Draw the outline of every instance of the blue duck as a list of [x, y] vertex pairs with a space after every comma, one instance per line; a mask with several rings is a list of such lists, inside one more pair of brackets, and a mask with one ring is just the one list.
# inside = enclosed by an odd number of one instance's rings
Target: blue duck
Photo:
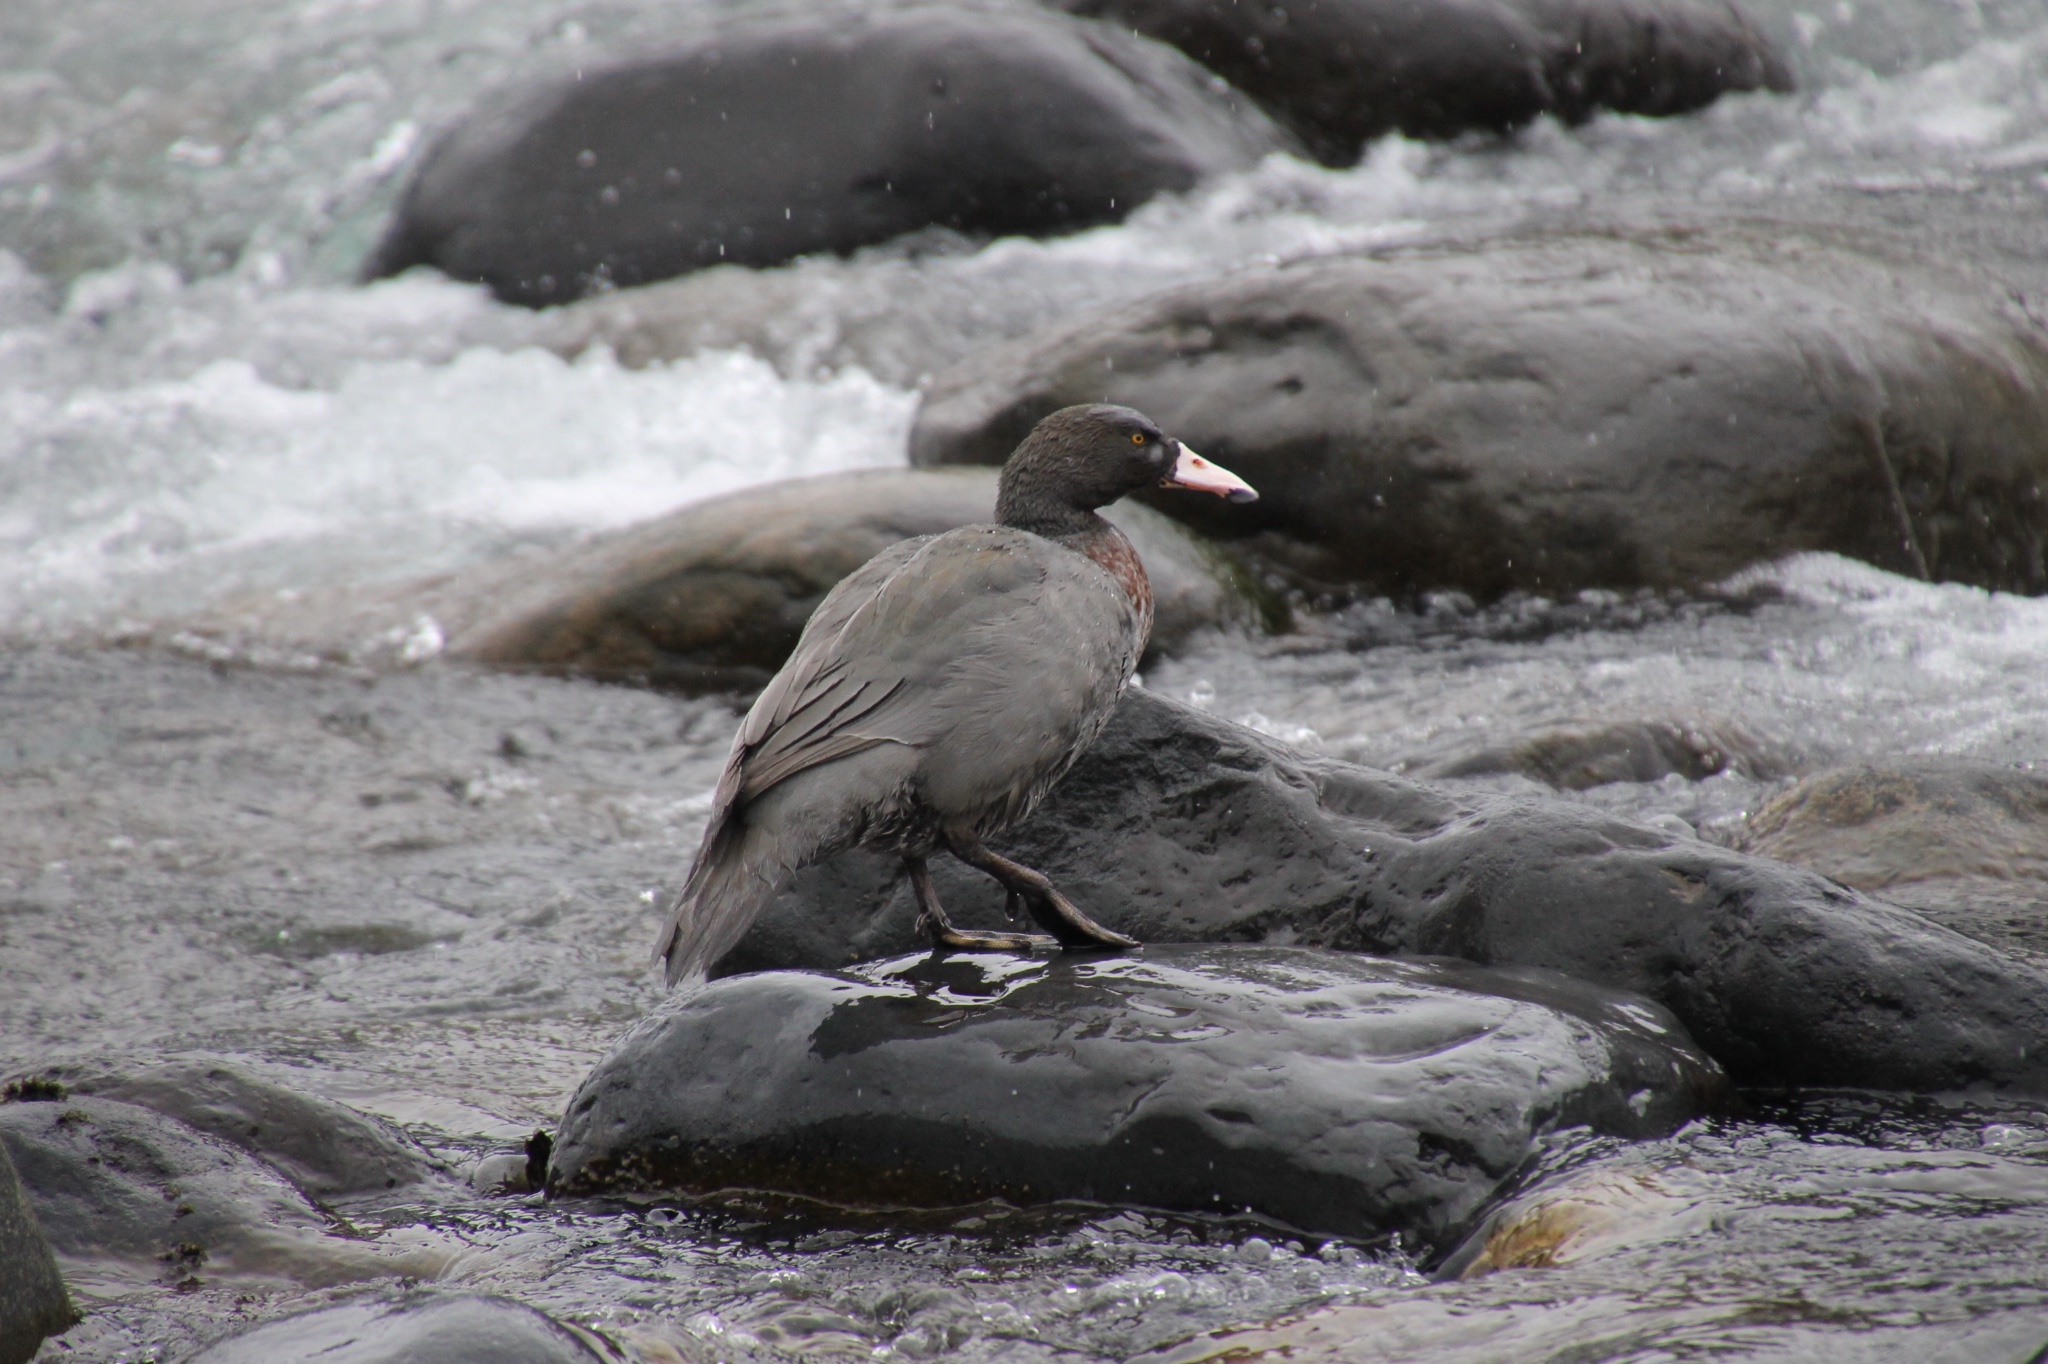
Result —
[[[739, 939], [794, 871], [857, 845], [901, 856], [920, 907], [919, 928], [940, 948], [1024, 950], [1057, 942], [1073, 948], [1125, 948], [1137, 943], [1092, 921], [1038, 872], [991, 851], [983, 841], [1026, 816], [1099, 735], [1133, 675], [1152, 625], [1151, 588], [1134, 546], [1096, 510], [1147, 486], [1198, 489], [1241, 503], [1256, 500], [1252, 488], [1125, 407], [1099, 404], [1067, 407], [1043, 419], [1009, 457], [1000, 475], [995, 521], [892, 545], [839, 583], [812, 615], [792, 656], [755, 702], [739, 730], [716, 790], [710, 822], [658, 949], [670, 983], [705, 974]], [[942, 849], [1003, 885], [1013, 920], [1020, 905], [1053, 936], [965, 931], [953, 927], [934, 889], [927, 858]]]

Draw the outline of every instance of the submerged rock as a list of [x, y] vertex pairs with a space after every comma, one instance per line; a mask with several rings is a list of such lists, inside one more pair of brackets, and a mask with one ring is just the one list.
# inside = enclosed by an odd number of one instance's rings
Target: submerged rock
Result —
[[46, 1338], [62, 1333], [79, 1320], [57, 1267], [50, 1247], [25, 1196], [4, 1142], [0, 1142], [0, 1266], [6, 1267], [0, 1274], [0, 1364], [27, 1364]]
[[173, 1282], [201, 1283], [214, 1274], [283, 1279], [313, 1287], [382, 1276], [432, 1274], [444, 1258], [422, 1253], [387, 1254], [333, 1233], [344, 1230], [281, 1176], [234, 1146], [200, 1134], [148, 1108], [98, 1097], [72, 1095], [60, 1100], [0, 1104], [0, 1134], [53, 1248], [67, 1257], [131, 1262]]
[[492, 1296], [416, 1293], [402, 1297], [345, 1303], [272, 1321], [208, 1347], [190, 1357], [187, 1364], [593, 1364], [616, 1356], [596, 1345], [592, 1337], [523, 1304]]
[[2048, 955], [2048, 772], [1953, 757], [1923, 755], [1828, 771], [1807, 778], [1751, 814], [1735, 846], [1812, 869], [1844, 884], [1911, 907], [1959, 930], [2004, 946]]
[[2048, 884], [2048, 773], [1970, 759], [1925, 755], [1832, 770], [1806, 778], [1751, 815], [1737, 845], [1742, 849], [1810, 867], [1859, 890], [1880, 891], [1913, 882], [1967, 878]]
[[529, 1180], [527, 1157], [523, 1153], [497, 1152], [482, 1158], [470, 1171], [466, 1180], [472, 1189], [487, 1196], [517, 1195], [533, 1192], [537, 1186]]
[[742, 24], [682, 50], [592, 70], [538, 88], [516, 90], [468, 116], [425, 155], [364, 275], [375, 278], [421, 264], [488, 285], [501, 300], [540, 306], [724, 263], [768, 267], [811, 252], [844, 252], [933, 226], [974, 234], [1050, 234], [1115, 221], [1161, 191], [1185, 190], [1215, 172], [1241, 168], [1293, 142], [1252, 105], [1177, 52], [1123, 30], [1035, 10], [926, 7], [823, 15]]
[[1791, 756], [1737, 724], [1723, 721], [1636, 720], [1546, 729], [1516, 741], [1404, 766], [1405, 773], [1424, 780], [1515, 773], [1560, 789], [1581, 790], [1615, 782], [1653, 782], [1673, 773], [1693, 782], [1731, 770], [1753, 779], [1772, 780], [1792, 771]]
[[367, 1115], [339, 1103], [296, 1091], [221, 1062], [169, 1064], [127, 1074], [74, 1067], [52, 1068], [42, 1074], [63, 1084], [73, 1093], [95, 1094], [152, 1109], [248, 1152], [287, 1177], [299, 1189], [316, 1200], [390, 1189], [427, 1179], [432, 1168], [431, 1158], [411, 1140]]
[[1306, 1231], [1357, 1238], [1400, 1232], [1446, 1247], [1553, 1131], [1582, 1127], [1625, 1136], [1662, 1135], [1704, 1110], [1721, 1090], [1721, 1073], [1654, 1004], [1541, 971], [1495, 972], [1456, 962], [1398, 962], [1297, 948], [1162, 946], [1127, 955], [907, 957], [843, 973], [774, 972], [726, 979], [676, 996], [619, 1042], [571, 1100], [548, 1174], [552, 1195], [651, 1190], [770, 1189], [847, 1203], [947, 1206], [998, 1197], [1022, 1204], [1077, 1199], [1186, 1212], [1254, 1212]]
[[1366, 142], [1388, 132], [1439, 138], [1474, 129], [1505, 131], [1549, 112], [1577, 122], [1603, 109], [1664, 116], [1700, 108], [1729, 90], [1793, 87], [1784, 61], [1733, 4], [1707, 0], [1316, 0], [1282, 6], [1219, 0], [1055, 0], [1059, 8], [1116, 23], [1177, 47], [1256, 99], [1328, 165], [1352, 165]]
[[1452, 588], [1487, 600], [1516, 588], [1555, 597], [1581, 588], [1695, 587], [1798, 550], [1829, 550], [1912, 575], [2031, 593], [2048, 592], [2048, 336], [1994, 285], [1886, 254], [1891, 247], [1809, 229], [1731, 225], [1703, 231], [1579, 233], [1313, 259], [1185, 286], [970, 356], [931, 384], [911, 441], [915, 464], [997, 463], [1040, 416], [1069, 402], [1106, 399], [1138, 407], [1257, 486], [1262, 500], [1222, 518], [1201, 504], [1155, 504], [1221, 537], [1236, 537], [1300, 580], [1389, 596]]
[[[888, 470], [844, 474], [766, 485], [702, 503], [525, 567], [526, 589], [505, 592], [492, 615], [469, 626], [451, 642], [452, 655], [491, 666], [645, 681], [685, 690], [746, 689], [762, 686], [788, 655], [813, 609], [837, 581], [894, 542], [991, 518], [996, 484], [993, 472]], [[1121, 502], [1107, 514], [1131, 535], [1155, 589], [1154, 650], [1170, 650], [1201, 628], [1276, 623], [1285, 610], [1215, 547], [1147, 507]]]
[[1440, 1276], [1471, 1279], [1507, 1269], [1560, 1267], [1650, 1241], [1696, 1236], [1712, 1227], [1715, 1208], [1683, 1168], [1645, 1168], [1632, 1164], [1601, 1163], [1545, 1183], [1491, 1212], [1469, 1239], [1440, 1268]]
[[[1938, 1091], [1976, 1085], [2048, 1094], [2048, 974], [1916, 915], [1798, 869], [1557, 801], [1447, 792], [1390, 774], [1294, 750], [1245, 728], [1142, 691], [1128, 694], [1104, 734], [1030, 819], [1001, 838], [999, 850], [1045, 872], [1096, 921], [1150, 943], [1205, 941], [1297, 942], [1374, 952], [1454, 955], [1487, 965], [1543, 967], [1653, 998], [1741, 1083]], [[916, 947], [912, 898], [893, 859], [853, 852], [801, 873], [719, 969], [831, 965]], [[1001, 926], [1001, 894], [988, 879], [941, 857], [932, 866], [942, 897], [963, 927]]]

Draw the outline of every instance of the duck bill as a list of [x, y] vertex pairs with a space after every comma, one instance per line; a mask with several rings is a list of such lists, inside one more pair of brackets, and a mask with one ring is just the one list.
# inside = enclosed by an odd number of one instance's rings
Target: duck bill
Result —
[[1184, 488], [1212, 493], [1234, 503], [1249, 503], [1257, 500], [1258, 494], [1250, 485], [1233, 473], [1203, 458], [1183, 443], [1178, 443], [1178, 455], [1172, 469], [1162, 481], [1162, 486]]

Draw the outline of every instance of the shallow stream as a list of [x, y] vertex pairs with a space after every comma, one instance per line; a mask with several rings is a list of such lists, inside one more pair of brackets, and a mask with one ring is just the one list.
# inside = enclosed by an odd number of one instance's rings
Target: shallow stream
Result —
[[[1279, 159], [1109, 227], [1050, 242], [931, 239], [755, 274], [719, 269], [690, 282], [706, 346], [668, 364], [574, 346], [575, 328], [433, 277], [349, 283], [422, 138], [486, 87], [691, 31], [731, 5], [515, 0], [15, 0], [0, 9], [0, 971], [0, 1073], [74, 1060], [213, 1056], [401, 1122], [454, 1172], [553, 1123], [583, 1072], [660, 993], [649, 959], [658, 901], [693, 849], [735, 715], [728, 705], [579, 683], [474, 675], [436, 661], [430, 632], [410, 668], [375, 678], [329, 664], [263, 668], [120, 643], [233, 598], [406, 578], [614, 526], [755, 481], [902, 461], [920, 379], [973, 347], [1101, 303], [1263, 259], [1547, 221], [1745, 217], [1852, 222], [1994, 269], [2031, 301], [2048, 295], [2048, 15], [2032, 0], [1821, 0], [1751, 5], [1796, 60], [1801, 94], [1735, 96], [1685, 120], [1620, 118], [1437, 146], [1389, 139], [1341, 173]], [[1553, 1152], [1545, 1171], [1606, 1180], [1628, 1216], [1583, 1260], [1437, 1285], [1396, 1245], [1317, 1244], [1256, 1224], [1168, 1221], [1102, 1209], [978, 1209], [904, 1222], [799, 1207], [559, 1206], [445, 1190], [343, 1209], [376, 1248], [425, 1255], [443, 1283], [510, 1295], [607, 1334], [632, 1358], [1192, 1359], [1233, 1346], [1206, 1333], [1345, 1304], [1345, 1311], [1234, 1348], [1374, 1359], [2029, 1361], [2048, 1335], [2048, 1112], [1854, 1096], [1756, 1097], [1756, 1110], [1633, 1147], [1594, 1142]], [[1333, 755], [1412, 771], [1552, 727], [1647, 719], [1737, 729], [1770, 764], [1551, 794], [1725, 838], [1792, 774], [1855, 759], [1929, 752], [2048, 763], [2048, 601], [1910, 581], [1830, 556], [1801, 556], [1695, 596], [1360, 603], [1274, 640], [1217, 636], [1150, 671], [1144, 684]], [[221, 1276], [194, 1287], [113, 1262], [65, 1265], [89, 1317], [45, 1358], [166, 1361], [240, 1323], [363, 1290]]]

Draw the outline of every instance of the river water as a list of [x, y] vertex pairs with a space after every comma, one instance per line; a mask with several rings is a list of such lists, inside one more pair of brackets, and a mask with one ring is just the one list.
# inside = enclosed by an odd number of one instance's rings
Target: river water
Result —
[[[575, 683], [473, 676], [433, 662], [372, 680], [327, 665], [251, 669], [117, 643], [234, 598], [405, 579], [619, 525], [754, 481], [901, 462], [921, 379], [971, 348], [1105, 302], [1259, 260], [1544, 222], [1737, 216], [1860, 223], [1983, 263], [2038, 299], [2048, 274], [2048, 16], [2036, 0], [1829, 0], [1749, 6], [1795, 60], [1801, 94], [1736, 96], [1680, 121], [1615, 118], [1439, 146], [1388, 138], [1349, 172], [1278, 160], [1057, 242], [926, 240], [754, 275], [716, 270], [689, 284], [707, 345], [665, 364], [572, 344], [579, 329], [433, 277], [350, 283], [423, 138], [485, 88], [693, 31], [733, 5], [502, 0], [14, 0], [0, 9], [0, 671], [0, 1070], [74, 1059], [214, 1055], [400, 1121], [457, 1168], [552, 1122], [591, 1061], [659, 995], [646, 961], [658, 899], [692, 849], [734, 716], [728, 706]], [[1627, 1236], [1583, 1263], [1431, 1285], [1396, 1246], [1314, 1245], [1266, 1229], [1070, 1209], [885, 1226], [753, 1208], [567, 1209], [449, 1195], [352, 1209], [376, 1244], [430, 1254], [444, 1283], [505, 1293], [608, 1332], [637, 1358], [1197, 1358], [1189, 1337], [1331, 1305], [1344, 1358], [2027, 1360], [2048, 1336], [2048, 1115], [1836, 1095], [1619, 1151], [1594, 1144], [1555, 1157], [1647, 1188]], [[1800, 556], [1696, 597], [1360, 605], [1276, 641], [1217, 637], [1151, 671], [1145, 684], [1331, 754], [1411, 770], [1550, 727], [1647, 718], [1740, 727], [1775, 766], [1556, 795], [1725, 836], [1793, 771], [1922, 751], [2048, 762], [2048, 602], [1910, 581], [1829, 556]], [[67, 1265], [90, 1316], [53, 1359], [164, 1360], [236, 1323], [360, 1289], [221, 1282], [186, 1292], [116, 1264]], [[1330, 1349], [1322, 1335], [1244, 1348]]]

